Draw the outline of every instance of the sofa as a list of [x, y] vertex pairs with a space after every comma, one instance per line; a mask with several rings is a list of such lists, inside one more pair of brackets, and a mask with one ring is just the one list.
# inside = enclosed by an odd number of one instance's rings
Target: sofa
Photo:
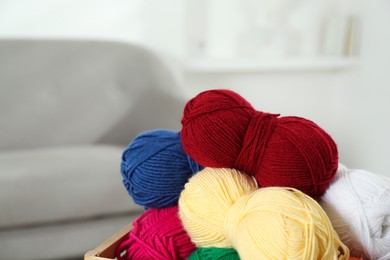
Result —
[[132, 139], [142, 131], [159, 128], [178, 130], [183, 107], [187, 98], [182, 92], [175, 73], [175, 65], [162, 55], [132, 43], [97, 40], [30, 39], [0, 39], [0, 259], [81, 259], [85, 252], [92, 249], [139, 216], [144, 209], [134, 204], [123, 185], [120, 170], [121, 153]]

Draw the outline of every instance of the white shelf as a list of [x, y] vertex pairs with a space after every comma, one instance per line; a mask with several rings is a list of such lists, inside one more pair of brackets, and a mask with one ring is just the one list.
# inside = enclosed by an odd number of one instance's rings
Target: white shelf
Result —
[[325, 58], [320, 57], [316, 58], [295, 59], [273, 60], [268, 60], [264, 61], [258, 60], [241, 59], [221, 60], [189, 60], [184, 63], [184, 71], [187, 73], [250, 73], [273, 72], [295, 72], [338, 71], [356, 68], [359, 62], [357, 58]]

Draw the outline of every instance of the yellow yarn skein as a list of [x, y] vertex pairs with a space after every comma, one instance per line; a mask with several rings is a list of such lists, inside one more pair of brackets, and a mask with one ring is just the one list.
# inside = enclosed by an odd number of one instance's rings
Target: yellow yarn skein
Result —
[[190, 179], [182, 193], [179, 202], [179, 212], [184, 226], [194, 243], [199, 247], [209, 246], [224, 247], [232, 247], [236, 249], [242, 259], [349, 259], [349, 250], [341, 241], [333, 228], [326, 214], [315, 200], [298, 190], [290, 188], [274, 187], [257, 189], [255, 185], [248, 185], [248, 180], [252, 180], [247, 175], [234, 170], [205, 168]]
[[242, 259], [337, 259], [349, 259], [349, 250], [341, 241], [332, 226], [330, 221], [325, 213], [317, 202], [307, 195], [298, 190], [290, 188], [270, 187], [260, 189], [240, 199], [235, 203], [230, 211], [225, 228], [235, 230], [226, 232], [232, 236], [232, 244], [239, 253]]
[[245, 194], [258, 188], [256, 180], [250, 176], [233, 169], [215, 168], [207, 168], [207, 167], [190, 178], [180, 196], [179, 201], [179, 215], [182, 221], [184, 227], [188, 232], [193, 243], [200, 247], [231, 247], [231, 243], [225, 235], [224, 224], [229, 210], [236, 201]]

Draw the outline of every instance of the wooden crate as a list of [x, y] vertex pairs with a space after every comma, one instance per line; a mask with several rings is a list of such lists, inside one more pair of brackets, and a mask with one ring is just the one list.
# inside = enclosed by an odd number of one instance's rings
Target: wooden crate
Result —
[[[94, 249], [87, 252], [84, 256], [84, 260], [111, 260], [115, 259], [115, 253], [120, 241], [126, 236], [127, 236], [130, 231], [131, 231], [133, 227], [132, 224], [130, 224], [118, 232]], [[363, 258], [353, 257], [348, 258], [351, 260], [363, 260]]]
[[89, 251], [84, 255], [84, 259], [87, 260], [106, 260], [115, 259], [115, 253], [120, 241], [124, 239], [125, 236], [131, 231], [133, 227], [132, 224], [130, 224], [118, 232], [94, 249]]

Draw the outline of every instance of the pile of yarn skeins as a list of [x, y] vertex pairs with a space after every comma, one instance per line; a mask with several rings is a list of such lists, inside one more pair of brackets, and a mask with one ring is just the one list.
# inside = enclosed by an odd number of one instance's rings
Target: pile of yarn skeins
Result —
[[313, 121], [298, 116], [282, 116], [257, 110], [245, 99], [237, 93], [230, 90], [217, 89], [202, 92], [189, 100], [184, 108], [180, 131], [162, 130], [152, 130], [141, 133], [133, 139], [123, 153], [121, 167], [124, 186], [135, 203], [144, 207], [146, 211], [133, 222], [133, 228], [117, 248], [116, 257], [122, 259], [268, 259], [390, 259], [390, 179], [367, 171], [350, 169], [339, 163], [337, 145], [328, 133]]

